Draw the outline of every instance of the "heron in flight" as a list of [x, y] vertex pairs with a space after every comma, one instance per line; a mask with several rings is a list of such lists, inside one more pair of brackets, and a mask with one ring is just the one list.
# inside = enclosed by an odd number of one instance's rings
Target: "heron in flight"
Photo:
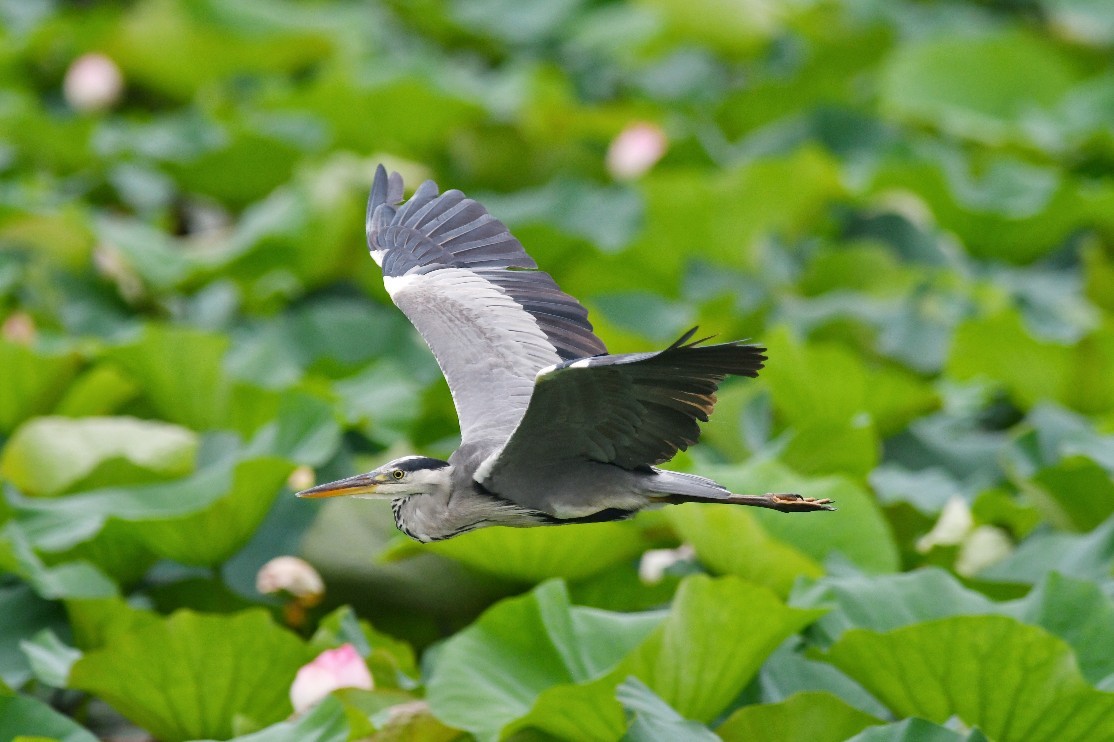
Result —
[[789, 512], [832, 510], [830, 500], [806, 498], [796, 494], [737, 495], [708, 478], [656, 468], [699, 439], [698, 421], [708, 421], [718, 385], [729, 375], [756, 377], [765, 360], [764, 347], [734, 342], [707, 345], [693, 338], [694, 328], [661, 352], [612, 355], [593, 331], [585, 309], [530, 258], [519, 241], [480, 204], [454, 189], [439, 195], [436, 183], [426, 180], [404, 204], [402, 176], [378, 166], [367, 206], [366, 229], [371, 256], [382, 267], [386, 290], [428, 343], [448, 383], [461, 426], [461, 445], [447, 461], [421, 456], [398, 457], [373, 471], [303, 490], [300, 498], [347, 496], [390, 499], [398, 530], [421, 542], [443, 540], [484, 526], [523, 527], [621, 520], [647, 507], [689, 502], [747, 505]]

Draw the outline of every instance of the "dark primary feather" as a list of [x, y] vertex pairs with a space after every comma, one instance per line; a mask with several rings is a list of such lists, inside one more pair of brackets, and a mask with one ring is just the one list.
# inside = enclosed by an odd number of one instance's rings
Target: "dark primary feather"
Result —
[[433, 271], [445, 266], [468, 269], [498, 287], [532, 316], [561, 359], [568, 360], [606, 353], [606, 347], [594, 334], [585, 309], [576, 299], [563, 292], [548, 274], [539, 270], [518, 240], [480, 204], [457, 190], [451, 190], [439, 195], [437, 185], [431, 181], [424, 182], [407, 202], [399, 206], [402, 196], [402, 181], [396, 172], [388, 176], [384, 167], [378, 167], [368, 203], [367, 230], [369, 249], [381, 252], [384, 275], [390, 277]]
[[707, 421], [716, 401], [715, 391], [727, 375], [757, 376], [765, 360], [763, 347], [735, 342], [711, 345], [690, 342], [694, 329], [662, 352], [610, 355], [563, 363], [540, 375], [523, 419], [494, 462], [482, 482], [500, 492], [501, 485], [529, 475], [529, 470], [561, 461], [591, 460], [632, 470], [663, 463], [698, 440], [698, 422]]

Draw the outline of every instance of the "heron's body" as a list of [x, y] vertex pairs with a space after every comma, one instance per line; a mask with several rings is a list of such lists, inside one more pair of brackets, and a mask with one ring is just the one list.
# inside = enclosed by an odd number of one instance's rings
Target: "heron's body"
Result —
[[711, 345], [689, 342], [694, 330], [658, 353], [611, 355], [594, 334], [585, 309], [539, 269], [506, 227], [457, 190], [440, 194], [429, 180], [402, 206], [402, 179], [379, 167], [369, 200], [367, 231], [372, 256], [383, 269], [387, 292], [425, 338], [447, 379], [460, 420], [462, 444], [448, 461], [406, 456], [371, 472], [298, 493], [310, 497], [348, 495], [391, 498], [399, 530], [420, 541], [440, 540], [486, 525], [534, 526], [622, 519], [650, 506], [691, 501], [754, 505], [787, 511], [832, 509], [827, 503], [789, 495], [736, 496], [709, 479], [655, 468], [698, 439], [698, 424], [711, 414], [718, 385], [727, 375], [756, 376], [765, 359], [762, 347], [735, 342]]

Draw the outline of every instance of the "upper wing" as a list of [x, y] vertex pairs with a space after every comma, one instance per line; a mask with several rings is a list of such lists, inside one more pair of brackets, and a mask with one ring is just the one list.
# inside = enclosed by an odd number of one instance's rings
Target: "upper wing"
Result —
[[728, 375], [757, 376], [765, 361], [764, 348], [737, 342], [712, 345], [689, 342], [695, 328], [662, 352], [606, 356], [562, 363], [539, 374], [526, 414], [504, 447], [483, 463], [476, 476], [482, 485], [514, 500], [514, 485], [550, 465], [586, 459], [634, 469], [664, 462], [697, 441], [699, 433], [698, 421], [706, 421], [712, 410], [718, 385]]
[[369, 200], [366, 227], [371, 256], [383, 267], [385, 285], [395, 304], [405, 313], [431, 348], [448, 382], [456, 406], [463, 440], [505, 439], [517, 425], [529, 401], [537, 372], [548, 365], [607, 352], [604, 344], [594, 335], [585, 310], [574, 298], [562, 292], [552, 277], [541, 271], [506, 227], [477, 203], [454, 189], [438, 196], [437, 184], [426, 180], [402, 206], [402, 177], [378, 167]]

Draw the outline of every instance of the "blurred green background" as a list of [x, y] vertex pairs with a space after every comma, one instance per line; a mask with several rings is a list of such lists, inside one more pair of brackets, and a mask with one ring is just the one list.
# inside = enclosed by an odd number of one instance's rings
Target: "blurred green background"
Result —
[[[492, 739], [963, 740], [1096, 740], [1114, 724], [1114, 4], [1101, 0], [694, 0], [74, 1], [0, 1], [0, 737], [210, 739]], [[444, 458], [459, 440], [451, 398], [430, 353], [387, 297], [363, 241], [364, 200], [376, 163], [402, 171], [410, 190], [426, 177], [483, 201], [569, 293], [581, 299], [613, 353], [662, 347], [693, 324], [724, 339], [751, 337], [770, 348], [762, 378], [727, 382], [701, 444], [673, 461], [743, 492], [791, 491], [838, 500], [838, 513], [797, 516], [686, 504], [620, 523], [524, 531], [490, 529], [424, 548], [399, 536], [383, 503], [295, 501], [292, 491], [415, 451]], [[296, 670], [326, 648], [353, 643], [373, 673], [375, 690], [345, 690], [292, 721], [288, 691]], [[278, 555], [301, 555], [325, 577], [324, 602], [256, 590], [259, 568]]]

